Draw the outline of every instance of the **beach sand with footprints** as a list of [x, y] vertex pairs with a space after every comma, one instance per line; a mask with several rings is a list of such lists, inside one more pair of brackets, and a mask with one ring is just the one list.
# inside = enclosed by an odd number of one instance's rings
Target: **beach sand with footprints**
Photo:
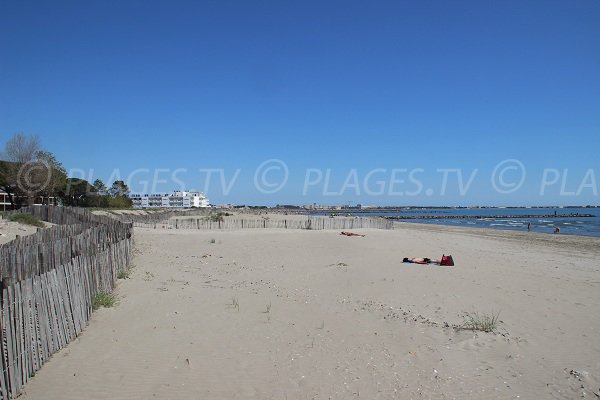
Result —
[[[600, 382], [600, 239], [407, 224], [399, 224], [395, 230], [356, 229], [366, 237], [345, 237], [334, 231], [255, 229], [231, 231], [172, 230], [136, 228], [134, 266], [128, 279], [121, 280], [117, 288], [118, 305], [98, 310], [82, 335], [54, 356], [27, 385], [22, 399], [371, 399], [415, 398], [480, 399], [598, 398]], [[494, 333], [462, 329], [469, 316], [499, 316]], [[451, 253], [457, 265], [453, 267], [401, 263], [403, 257], [437, 257]]]

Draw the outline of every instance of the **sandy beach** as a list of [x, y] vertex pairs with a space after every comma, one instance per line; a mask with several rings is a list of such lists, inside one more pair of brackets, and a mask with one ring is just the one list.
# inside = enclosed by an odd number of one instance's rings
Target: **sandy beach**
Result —
[[[395, 230], [356, 230], [366, 237], [345, 237], [334, 231], [256, 229], [229, 231], [174, 230], [135, 228], [135, 263], [129, 279], [120, 281], [117, 291], [119, 302], [114, 308], [98, 310], [82, 335], [53, 357], [26, 386], [23, 399], [413, 399], [541, 399], [597, 399], [600, 388], [600, 239], [409, 224], [399, 224]], [[455, 329], [463, 324], [466, 313], [499, 314], [500, 321], [494, 334]], [[454, 255], [455, 267], [401, 263], [403, 257], [440, 257], [443, 253]]]
[[[0, 219], [0, 244], [8, 243], [13, 240], [18, 236], [27, 236], [32, 234], [36, 232], [38, 228], [34, 226], [24, 224], [7, 220], [8, 219]], [[52, 224], [45, 222], [46, 227], [52, 226]]]

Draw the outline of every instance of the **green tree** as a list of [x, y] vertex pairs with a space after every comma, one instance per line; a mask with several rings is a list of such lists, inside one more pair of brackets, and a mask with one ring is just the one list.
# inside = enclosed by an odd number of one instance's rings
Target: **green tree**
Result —
[[114, 181], [110, 189], [109, 190], [110, 195], [114, 198], [116, 198], [122, 196], [127, 196], [130, 192], [130, 190], [127, 184], [122, 180], [117, 180], [115, 181]]
[[110, 197], [108, 193], [108, 189], [101, 179], [96, 179], [93, 184], [94, 192], [90, 198], [90, 202], [91, 201], [95, 207], [109, 207], [109, 201]]
[[90, 199], [95, 192], [94, 186], [84, 179], [74, 178], [67, 178], [64, 190], [61, 191], [60, 196], [64, 204], [68, 206], [89, 206], [91, 202]]
[[51, 197], [57, 197], [58, 195], [65, 187], [67, 179], [67, 173], [65, 169], [62, 165], [51, 152], [41, 150], [36, 153], [37, 166], [38, 164], [37, 172], [38, 176], [36, 180], [42, 184], [39, 195], [41, 195], [43, 203], [48, 204]]
[[109, 192], [113, 198], [109, 198], [109, 207], [118, 208], [132, 208], [132, 202], [128, 195], [131, 192], [128, 186], [123, 180], [116, 180], [112, 185]]
[[11, 206], [14, 210], [15, 202], [15, 196], [17, 189], [16, 183], [16, 179], [13, 179], [13, 164], [7, 161], [0, 160], [0, 190], [4, 191], [8, 195]]
[[108, 193], [108, 189], [101, 179], [96, 179], [93, 184], [95, 190], [98, 194], [103, 195], [107, 195]]
[[123, 195], [112, 198], [113, 197], [106, 197], [107, 201], [107, 206], [113, 208], [131, 208], [133, 204], [131, 199], [127, 196]]

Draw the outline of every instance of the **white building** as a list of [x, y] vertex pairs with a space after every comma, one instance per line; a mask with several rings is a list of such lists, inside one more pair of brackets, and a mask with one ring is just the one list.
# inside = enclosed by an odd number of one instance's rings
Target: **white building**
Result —
[[199, 192], [175, 191], [171, 194], [147, 194], [143, 195], [137, 194], [133, 194], [129, 196], [133, 203], [133, 208], [181, 208], [204, 207], [208, 207], [209, 203], [208, 199], [203, 193]]

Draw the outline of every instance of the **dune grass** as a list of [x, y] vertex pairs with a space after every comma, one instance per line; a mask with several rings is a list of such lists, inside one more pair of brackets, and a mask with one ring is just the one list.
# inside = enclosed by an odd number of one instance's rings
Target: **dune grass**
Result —
[[203, 218], [206, 220], [214, 222], [223, 222], [224, 220], [224, 216], [226, 216], [226, 213], [218, 212], [220, 213], [213, 213]]
[[98, 292], [94, 298], [92, 306], [93, 310], [97, 310], [102, 307], [110, 308], [114, 306], [116, 302], [116, 298], [114, 294], [106, 292]]
[[43, 228], [45, 227], [45, 223], [32, 215], [27, 213], [17, 213], [9, 215], [9, 219], [11, 221], [16, 222], [37, 227]]
[[227, 305], [232, 308], [237, 309], [238, 313], [240, 308], [239, 303], [237, 296], [232, 296], [231, 301], [232, 302]]
[[499, 313], [493, 314], [479, 314], [478, 312], [466, 313], [464, 324], [461, 327], [461, 329], [467, 330], [489, 332], [494, 332], [497, 327], [499, 320]]
[[129, 279], [130, 277], [130, 272], [127, 270], [122, 269], [117, 275], [117, 279]]

